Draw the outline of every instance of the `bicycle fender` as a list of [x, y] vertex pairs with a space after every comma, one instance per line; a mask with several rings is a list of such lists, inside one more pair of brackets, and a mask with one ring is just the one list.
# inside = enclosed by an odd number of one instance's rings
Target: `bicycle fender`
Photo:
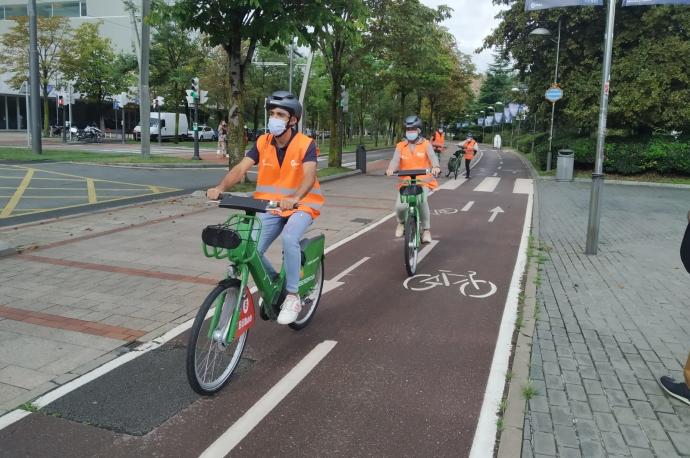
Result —
[[241, 286], [241, 282], [239, 279], [233, 278], [226, 278], [218, 282], [218, 285], [223, 287], [224, 288], [228, 288], [233, 286], [237, 286], [238, 288]]

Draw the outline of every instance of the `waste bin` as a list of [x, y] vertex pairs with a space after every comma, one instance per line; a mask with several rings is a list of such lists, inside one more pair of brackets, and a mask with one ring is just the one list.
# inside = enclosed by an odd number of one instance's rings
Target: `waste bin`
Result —
[[556, 181], [573, 181], [574, 157], [574, 152], [568, 149], [558, 150]]
[[361, 170], [362, 174], [366, 174], [366, 150], [364, 145], [358, 145], [356, 149], [356, 168]]

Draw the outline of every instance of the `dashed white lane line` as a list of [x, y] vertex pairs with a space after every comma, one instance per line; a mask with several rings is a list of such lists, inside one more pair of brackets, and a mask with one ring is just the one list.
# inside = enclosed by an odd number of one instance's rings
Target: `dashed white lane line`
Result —
[[470, 210], [474, 204], [474, 201], [469, 201], [461, 210], [462, 212], [466, 212]]
[[334, 289], [346, 283], [339, 281], [344, 277], [351, 272], [364, 263], [370, 259], [370, 257], [365, 257], [360, 260], [337, 275], [330, 280], [326, 280], [324, 283], [323, 290], [322, 294], [325, 294]]
[[257, 424], [267, 415], [301, 382], [336, 345], [337, 341], [327, 340], [319, 344], [294, 367], [221, 436], [201, 454], [199, 458], [213, 458], [225, 456], [250, 433]]
[[514, 185], [513, 193], [518, 194], [533, 194], [533, 180], [529, 179], [517, 178]]
[[498, 185], [501, 179], [494, 177], [486, 177], [478, 186], [474, 188], [474, 192], [493, 192]]
[[418, 262], [421, 262], [431, 251], [439, 242], [438, 240], [431, 240], [433, 241], [426, 245], [423, 249], [419, 251], [418, 256]]

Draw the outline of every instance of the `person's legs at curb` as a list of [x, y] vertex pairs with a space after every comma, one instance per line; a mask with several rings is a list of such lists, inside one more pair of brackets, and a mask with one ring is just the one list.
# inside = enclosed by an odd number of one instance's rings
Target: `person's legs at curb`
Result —
[[277, 320], [279, 324], [288, 324], [294, 322], [298, 316], [301, 309], [301, 302], [298, 293], [300, 274], [301, 260], [300, 241], [306, 231], [312, 222], [312, 218], [310, 214], [299, 211], [289, 217], [282, 232], [284, 264], [286, 273], [286, 287], [287, 295], [285, 300], [281, 306], [281, 311]]
[[471, 160], [467, 159], [465, 159], [466, 176], [466, 178], [470, 178], [470, 170]]

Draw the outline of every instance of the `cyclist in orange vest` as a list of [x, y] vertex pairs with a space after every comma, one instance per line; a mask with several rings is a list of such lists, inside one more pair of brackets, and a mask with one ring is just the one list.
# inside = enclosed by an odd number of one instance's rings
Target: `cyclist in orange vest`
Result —
[[431, 142], [434, 150], [437, 154], [440, 161], [440, 155], [445, 149], [445, 139], [444, 130], [441, 124], [437, 129], [432, 135]]
[[470, 164], [475, 155], [478, 150], [478, 143], [474, 140], [471, 132], [468, 132], [467, 136], [465, 141], [464, 141], [457, 145], [464, 150], [464, 154], [466, 173], [466, 178], [470, 179]]
[[[393, 157], [385, 174], [391, 176], [396, 170], [433, 169], [431, 174], [418, 176], [424, 191], [424, 198], [420, 205], [420, 217], [423, 230], [422, 235], [422, 243], [428, 243], [432, 241], [430, 230], [430, 215], [427, 196], [428, 190], [436, 188], [438, 184], [435, 179], [441, 171], [438, 159], [434, 152], [430, 142], [421, 136], [422, 121], [418, 116], [412, 115], [405, 119], [405, 140], [398, 143]], [[404, 219], [407, 204], [400, 202], [400, 198], [396, 198], [396, 213], [398, 223], [395, 232], [395, 237], [402, 237], [404, 233]], [[402, 187], [402, 181], [409, 177], [400, 177], [401, 182], [398, 188]]]
[[314, 219], [319, 216], [324, 200], [316, 175], [317, 165], [317, 150], [313, 139], [297, 131], [297, 125], [302, 113], [302, 107], [295, 95], [287, 91], [276, 91], [268, 98], [266, 106], [269, 116], [268, 127], [269, 133], [261, 135], [239, 163], [229, 171], [218, 185], [207, 190], [207, 196], [211, 199], [218, 199], [220, 194], [239, 182], [252, 166], [258, 165], [258, 175], [254, 197], [260, 199], [280, 201], [280, 211], [260, 214], [262, 229], [257, 249], [268, 272], [275, 277], [277, 273], [264, 254], [273, 241], [282, 234], [287, 295], [277, 320], [281, 325], [294, 322], [301, 310], [301, 300], [298, 294], [301, 262], [300, 240]]

